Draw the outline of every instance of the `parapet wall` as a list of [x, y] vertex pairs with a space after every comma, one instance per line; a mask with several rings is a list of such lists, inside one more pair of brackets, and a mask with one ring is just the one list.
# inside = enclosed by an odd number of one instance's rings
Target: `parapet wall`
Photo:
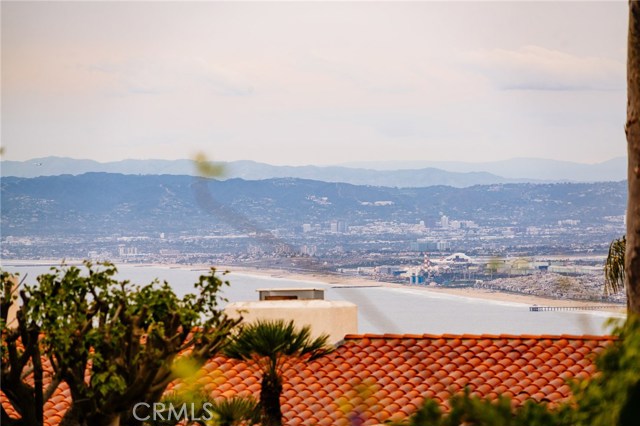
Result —
[[324, 333], [329, 334], [331, 343], [336, 343], [344, 339], [344, 335], [358, 333], [357, 316], [357, 308], [355, 304], [343, 301], [311, 300], [271, 300], [269, 301], [237, 302], [227, 304], [225, 311], [228, 315], [235, 317], [242, 314], [245, 322], [249, 323], [259, 319], [271, 320], [276, 319], [293, 320], [299, 326], [309, 325], [314, 338]]

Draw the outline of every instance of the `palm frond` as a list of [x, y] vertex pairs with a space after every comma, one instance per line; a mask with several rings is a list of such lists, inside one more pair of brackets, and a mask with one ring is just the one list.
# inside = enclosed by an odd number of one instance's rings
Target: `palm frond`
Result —
[[624, 289], [625, 281], [625, 272], [624, 267], [625, 261], [626, 235], [613, 241], [610, 246], [604, 268], [605, 276], [605, 284], [604, 291], [606, 295], [618, 293]]
[[[259, 320], [247, 325], [235, 336], [224, 350], [224, 354], [228, 357], [245, 361], [254, 361], [264, 373], [267, 368], [274, 370], [282, 363], [291, 358], [298, 358], [307, 357], [315, 359], [331, 352], [334, 348], [328, 344], [329, 335], [323, 335], [316, 338], [312, 337], [310, 327], [306, 326], [297, 329], [293, 321], [275, 320]], [[266, 363], [260, 362], [255, 358], [262, 358]]]
[[243, 422], [250, 425], [259, 423], [260, 419], [260, 409], [257, 401], [251, 397], [244, 398], [238, 397], [214, 401], [210, 409], [218, 415], [218, 424], [221, 426], [225, 426], [237, 424]]

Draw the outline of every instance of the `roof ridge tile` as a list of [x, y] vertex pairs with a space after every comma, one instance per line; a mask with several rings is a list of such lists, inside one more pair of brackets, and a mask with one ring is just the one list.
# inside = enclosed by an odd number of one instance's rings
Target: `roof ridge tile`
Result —
[[533, 334], [469, 334], [466, 333], [460, 334], [445, 333], [441, 334], [432, 334], [428, 333], [420, 334], [409, 334], [387, 333], [383, 334], [369, 333], [363, 334], [346, 334], [343, 340], [378, 339], [490, 339], [494, 340], [507, 339], [529, 339], [540, 340], [544, 339], [555, 340], [567, 339], [568, 340], [592, 340], [613, 341], [617, 340], [617, 336], [607, 335], [595, 335], [547, 334], [541, 334], [537, 335]]

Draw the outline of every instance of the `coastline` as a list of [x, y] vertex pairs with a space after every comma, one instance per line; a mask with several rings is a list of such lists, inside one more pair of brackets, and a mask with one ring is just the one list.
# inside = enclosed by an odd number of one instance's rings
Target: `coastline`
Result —
[[[549, 298], [524, 294], [511, 293], [466, 287], [462, 288], [451, 288], [409, 285], [373, 280], [362, 277], [355, 277], [316, 273], [307, 274], [278, 269], [267, 269], [226, 265], [222, 265], [215, 268], [220, 271], [229, 270], [231, 274], [235, 273], [244, 275], [288, 279], [300, 281], [316, 282], [337, 287], [372, 287], [372, 286], [403, 289], [408, 289], [467, 298], [489, 300], [495, 302], [515, 303], [532, 306], [573, 307], [584, 307], [605, 304], [600, 302], [579, 300]], [[603, 309], [599, 311], [623, 315], [627, 312], [625, 306]]]
[[[235, 274], [249, 276], [268, 277], [276, 279], [285, 279], [326, 285], [334, 287], [380, 287], [415, 290], [435, 294], [442, 294], [460, 297], [526, 305], [530, 306], [573, 307], [584, 307], [604, 304], [600, 302], [568, 299], [558, 299], [524, 294], [512, 293], [466, 287], [462, 288], [452, 288], [408, 285], [374, 280], [358, 276], [346, 276], [315, 272], [306, 273], [274, 268], [261, 268], [233, 265], [215, 265], [216, 270], [220, 272], [229, 271], [231, 275]], [[136, 267], [148, 267], [172, 269], [198, 270], [207, 271], [213, 265], [203, 264], [186, 265], [181, 264], [147, 263], [127, 263], [115, 265], [126, 265]], [[51, 260], [14, 260], [2, 261], [3, 264], [19, 266], [60, 266], [61, 260], [49, 259]], [[621, 316], [625, 314], [627, 309], [623, 306], [602, 309], [598, 312], [614, 313]], [[82, 265], [82, 261], [76, 260], [68, 260], [65, 265], [72, 266]]]

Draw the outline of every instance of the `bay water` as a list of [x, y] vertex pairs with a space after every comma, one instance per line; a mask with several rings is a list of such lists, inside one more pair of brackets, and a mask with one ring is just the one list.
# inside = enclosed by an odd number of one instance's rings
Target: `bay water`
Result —
[[[373, 281], [371, 287], [341, 287], [335, 284], [233, 272], [223, 277], [232, 284], [224, 289], [223, 294], [230, 302], [258, 300], [257, 289], [263, 288], [312, 287], [324, 289], [326, 300], [345, 300], [356, 304], [358, 308], [359, 333], [439, 334], [443, 333], [462, 334], [569, 334], [573, 335], [590, 334], [608, 334], [607, 319], [613, 317], [621, 318], [622, 316], [606, 312], [590, 311], [573, 312], [569, 311], [531, 312], [527, 304], [496, 301], [431, 292], [427, 289], [379, 287]], [[193, 291], [193, 285], [200, 275], [209, 273], [207, 269], [192, 269], [163, 266], [147, 266], [123, 264], [118, 265], [118, 280], [126, 279], [137, 284], [145, 284], [157, 278], [169, 282], [179, 296]], [[37, 275], [49, 272], [49, 266], [30, 264], [26, 262], [3, 262], [3, 269], [26, 277], [26, 283], [35, 283]]]

